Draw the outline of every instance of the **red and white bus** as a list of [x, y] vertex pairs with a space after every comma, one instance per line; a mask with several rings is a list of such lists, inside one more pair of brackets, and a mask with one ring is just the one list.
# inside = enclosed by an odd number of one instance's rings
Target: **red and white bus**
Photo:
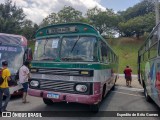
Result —
[[[32, 53], [31, 49], [27, 47], [28, 43], [26, 38], [20, 35], [16, 35], [10, 34], [0, 33], [0, 68], [2, 68], [1, 62], [4, 60], [7, 60], [8, 62], [8, 67], [11, 72], [11, 76], [12, 80], [9, 82], [10, 90], [11, 95], [15, 95], [23, 93], [21, 92], [22, 86], [16, 78], [17, 73], [19, 69], [23, 64], [24, 61], [27, 60], [31, 60], [32, 58]], [[0, 71], [1, 73], [1, 69]]]

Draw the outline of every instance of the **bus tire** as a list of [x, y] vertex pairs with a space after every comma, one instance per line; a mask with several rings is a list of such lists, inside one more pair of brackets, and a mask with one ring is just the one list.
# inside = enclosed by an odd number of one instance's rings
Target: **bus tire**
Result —
[[53, 104], [52, 100], [44, 98], [43, 97], [43, 102], [47, 105], [52, 105]]
[[115, 90], [115, 82], [111, 89], [112, 91]]
[[106, 88], [106, 83], [103, 87], [102, 98], [103, 99], [104, 99], [106, 95], [105, 96]]
[[151, 102], [151, 99], [149, 95], [148, 94], [146, 87], [144, 85], [144, 95], [147, 102]]
[[98, 113], [99, 112], [99, 108], [100, 104], [99, 102], [98, 104], [90, 105], [90, 110], [91, 112]]

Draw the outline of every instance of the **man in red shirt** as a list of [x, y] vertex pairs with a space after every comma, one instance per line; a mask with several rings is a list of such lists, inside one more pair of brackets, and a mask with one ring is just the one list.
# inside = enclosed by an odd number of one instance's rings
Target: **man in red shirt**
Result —
[[128, 67], [130, 66], [126, 66], [125, 70], [124, 71], [126, 82], [126, 86], [130, 86], [131, 88], [131, 83], [132, 79], [131, 75], [132, 69]]

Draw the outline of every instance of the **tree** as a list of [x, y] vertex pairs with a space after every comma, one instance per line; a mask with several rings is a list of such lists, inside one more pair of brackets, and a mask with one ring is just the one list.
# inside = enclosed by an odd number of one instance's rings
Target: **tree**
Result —
[[21, 30], [22, 34], [23, 35], [29, 40], [33, 39], [35, 36], [34, 36], [39, 27], [36, 23], [35, 25], [31, 20], [25, 20], [23, 23], [22, 32]]
[[12, 1], [11, 0], [7, 0], [5, 4], [0, 4], [0, 32], [9, 33], [19, 33], [21, 29], [21, 25], [23, 24], [23, 21], [25, 17], [25, 14], [24, 14], [22, 9], [17, 7], [16, 4], [12, 5]]
[[50, 14], [50, 15], [43, 19], [43, 20], [40, 26], [45, 26], [51, 24], [63, 23], [74, 22], [86, 21], [87, 23], [87, 19], [82, 17], [82, 12], [79, 11], [74, 9], [73, 7], [69, 6], [64, 6], [64, 8], [57, 13], [54, 13], [54, 12]]
[[143, 16], [139, 16], [129, 20], [126, 22], [120, 22], [119, 24], [119, 28], [120, 30], [123, 34], [123, 36], [131, 36], [136, 35], [138, 39], [139, 37], [139, 36], [144, 34], [146, 32], [150, 32], [153, 28], [155, 25], [155, 15], [154, 13], [150, 13], [148, 14], [147, 14]]
[[89, 18], [90, 24], [92, 24], [100, 33], [101, 34], [109, 34], [113, 31], [116, 30], [116, 27], [118, 23], [117, 19], [118, 21], [117, 15], [113, 12], [114, 11], [110, 9], [106, 9], [106, 11], [101, 11], [103, 10], [96, 8], [98, 7], [94, 7], [94, 8], [88, 10], [86, 16], [87, 14], [88, 20]]
[[59, 22], [58, 19], [59, 21], [58, 16], [57, 14], [53, 12], [53, 13], [50, 14], [50, 15], [43, 19], [42, 23], [41, 24], [42, 28], [44, 26], [46, 26], [50, 24], [55, 24]]
[[118, 12], [120, 20], [119, 25], [118, 24], [119, 31], [122, 35], [123, 36], [131, 36], [136, 35], [138, 39], [140, 35], [142, 35], [146, 32], [150, 32], [153, 28], [155, 25], [155, 17], [154, 6], [154, 2], [149, 0], [144, 0], [134, 6], [129, 8], [125, 11], [121, 12]]
[[58, 16], [59, 20], [60, 23], [75, 22], [79, 22], [82, 17], [82, 12], [79, 11], [74, 9], [73, 7], [69, 6], [64, 6], [64, 8], [58, 12]]
[[151, 12], [154, 12], [154, 5], [153, 1], [148, 0], [145, 0], [141, 1], [141, 2], [137, 4], [132, 7], [130, 7], [125, 11], [120, 12], [119, 10], [118, 15], [119, 13], [122, 17], [123, 15], [124, 20], [126, 21], [133, 18], [138, 16], [142, 16]]

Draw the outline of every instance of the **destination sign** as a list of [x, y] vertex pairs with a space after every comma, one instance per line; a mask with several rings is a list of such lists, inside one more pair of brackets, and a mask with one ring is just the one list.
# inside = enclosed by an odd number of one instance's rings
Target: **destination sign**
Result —
[[17, 48], [16, 47], [4, 46], [0, 46], [0, 51], [4, 51], [17, 52]]
[[73, 32], [77, 32], [77, 30], [75, 26], [71, 26], [73, 27], [65, 27], [53, 28], [49, 28], [47, 31], [48, 34], [52, 34], [63, 33]]

